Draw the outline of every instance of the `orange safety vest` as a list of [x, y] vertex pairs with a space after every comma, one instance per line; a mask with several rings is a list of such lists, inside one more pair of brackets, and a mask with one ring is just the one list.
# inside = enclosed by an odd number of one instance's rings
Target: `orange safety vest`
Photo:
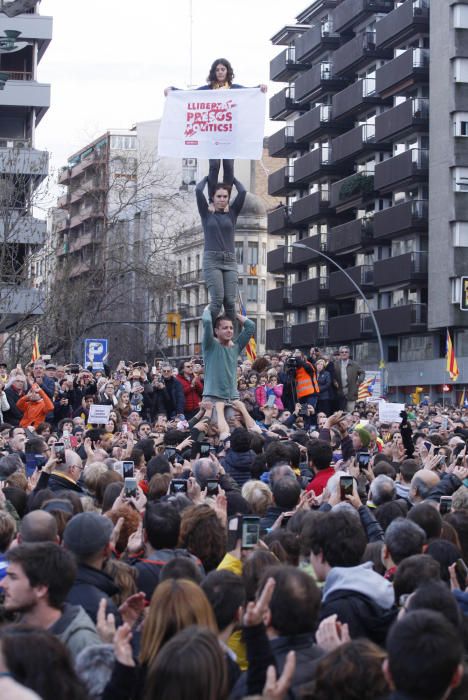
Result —
[[308, 361], [306, 364], [314, 369], [313, 376], [312, 378], [303, 367], [298, 367], [296, 371], [296, 391], [298, 399], [314, 394], [320, 393], [320, 389], [317, 381], [315, 368]]

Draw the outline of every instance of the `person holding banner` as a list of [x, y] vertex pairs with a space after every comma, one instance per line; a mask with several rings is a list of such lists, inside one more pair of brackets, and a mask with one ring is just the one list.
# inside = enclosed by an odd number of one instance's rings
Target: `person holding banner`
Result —
[[[243, 89], [245, 86], [233, 83], [234, 73], [232, 66], [228, 60], [224, 58], [219, 58], [212, 62], [206, 84], [197, 88], [197, 90]], [[216, 184], [218, 184], [221, 160], [219, 159], [209, 159], [208, 189], [209, 201], [212, 202], [214, 197]], [[223, 182], [230, 187], [234, 184], [234, 159], [223, 159]], [[165, 89], [164, 93], [166, 97], [171, 90], [178, 89], [171, 86]], [[262, 84], [258, 86], [262, 92], [266, 93], [267, 89], [266, 85]]]
[[239, 215], [245, 201], [246, 191], [244, 187], [238, 180], [234, 178], [234, 184], [237, 190], [237, 195], [233, 203], [229, 205], [230, 189], [225, 183], [218, 183], [215, 189], [213, 200], [214, 212], [203, 193], [209, 178], [205, 177], [195, 188], [198, 209], [204, 232], [204, 247], [203, 266], [204, 278], [209, 297], [209, 308], [214, 326], [217, 317], [223, 304], [225, 313], [235, 325], [236, 317], [235, 307], [238, 290], [238, 274], [234, 243], [235, 226]]

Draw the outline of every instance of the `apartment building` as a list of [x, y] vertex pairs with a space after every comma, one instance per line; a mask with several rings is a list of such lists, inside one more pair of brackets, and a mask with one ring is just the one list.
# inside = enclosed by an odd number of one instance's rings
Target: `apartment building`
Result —
[[[468, 370], [468, 316], [460, 308], [460, 279], [468, 268], [468, 3], [454, 0], [316, 0], [272, 38], [273, 44], [285, 47], [270, 63], [270, 79], [288, 84], [270, 99], [270, 118], [286, 124], [269, 139], [270, 156], [287, 157], [287, 164], [269, 176], [269, 193], [286, 198], [286, 205], [267, 214], [269, 236], [286, 235], [286, 245], [268, 254], [268, 271], [285, 274], [285, 287], [267, 292], [267, 309], [283, 314], [283, 327], [267, 331], [267, 348], [286, 346], [308, 348], [312, 343], [330, 350], [342, 344], [351, 345], [353, 355], [364, 367], [375, 368], [381, 358], [369, 308], [347, 277], [320, 253], [337, 262], [360, 287], [375, 315], [382, 337], [389, 385], [395, 397], [404, 397], [417, 383], [437, 396], [448, 379], [444, 361], [446, 328], [452, 333], [462, 377]], [[296, 241], [312, 250], [292, 247]]]
[[41, 314], [43, 310], [43, 291], [35, 287], [33, 281], [35, 257], [46, 237], [46, 222], [35, 217], [33, 209], [38, 202], [37, 188], [48, 175], [48, 152], [35, 148], [35, 130], [48, 109], [50, 104], [50, 85], [42, 83], [38, 80], [39, 65], [52, 37], [52, 18], [40, 15], [34, 7], [27, 12], [11, 17], [0, 11], [0, 266], [0, 329], [4, 357], [14, 353], [14, 331], [22, 321]]

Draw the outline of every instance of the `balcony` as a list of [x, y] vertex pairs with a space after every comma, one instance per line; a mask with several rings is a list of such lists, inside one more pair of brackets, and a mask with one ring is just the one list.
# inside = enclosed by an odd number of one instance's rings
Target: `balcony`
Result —
[[332, 211], [330, 207], [329, 196], [327, 192], [317, 191], [302, 198], [294, 202], [292, 206], [290, 221], [292, 226], [305, 226], [310, 222], [330, 215]]
[[20, 210], [18, 211], [9, 209], [7, 217], [4, 211], [4, 216], [0, 217], [0, 240], [1, 244], [11, 244], [44, 245], [46, 238], [46, 221], [38, 219]]
[[389, 12], [393, 10], [394, 4], [393, 0], [344, 0], [336, 7], [333, 17], [335, 32], [346, 33], [353, 29], [353, 27], [359, 24], [371, 15]]
[[326, 325], [327, 324], [324, 322], [313, 321], [295, 325], [291, 328], [291, 343], [293, 347], [303, 347], [308, 349], [313, 345], [317, 343], [319, 339], [324, 338], [323, 330]]
[[294, 164], [294, 175], [293, 180], [295, 184], [313, 181], [317, 177], [336, 172], [337, 168], [332, 161], [331, 156], [331, 149], [326, 146], [322, 146], [311, 151], [296, 160]]
[[418, 34], [429, 33], [429, 0], [407, 0], [403, 4], [398, 7], [381, 19], [376, 25], [376, 37], [377, 45], [383, 48], [396, 46]]
[[270, 313], [280, 313], [291, 307], [291, 286], [285, 286], [267, 291], [267, 308]]
[[286, 156], [298, 149], [298, 146], [294, 138], [294, 127], [292, 124], [284, 127], [272, 135], [268, 137], [268, 143], [269, 155], [272, 157], [281, 157]]
[[413, 303], [375, 311], [376, 318], [380, 331], [382, 335], [399, 335], [408, 333], [420, 332], [427, 329], [427, 304], [422, 304]]
[[267, 253], [267, 269], [268, 273], [275, 274], [284, 274], [284, 264], [285, 252], [286, 246], [281, 246]]
[[333, 51], [340, 45], [341, 41], [339, 34], [334, 33], [332, 24], [330, 21], [323, 24], [317, 24], [313, 26], [301, 36], [295, 40], [296, 56], [297, 60], [310, 63], [317, 58], [323, 53], [327, 51]]
[[[312, 101], [317, 101], [324, 94], [342, 89], [348, 82], [345, 78], [334, 76], [332, 63], [327, 61], [318, 63], [297, 79], [295, 85], [295, 98], [297, 102], [301, 104]], [[303, 105], [301, 108], [306, 109]]]
[[292, 285], [292, 307], [302, 307], [316, 303], [329, 297], [329, 288], [328, 277], [318, 277], [298, 282]]
[[359, 34], [355, 37], [340, 47], [333, 55], [333, 61], [334, 71], [336, 75], [353, 78], [357, 71], [364, 66], [369, 63], [370, 60], [389, 59], [393, 58], [393, 49], [387, 49], [377, 48], [375, 41], [375, 31], [368, 31]]
[[[368, 152], [373, 152], [376, 150], [375, 141], [375, 126], [372, 124], [363, 124], [333, 139], [332, 144], [333, 163], [341, 163], [347, 161], [354, 165], [354, 162], [359, 155]], [[391, 144], [383, 144], [379, 146], [379, 150], [391, 150]]]
[[20, 315], [25, 316], [42, 314], [44, 311], [44, 295], [43, 291], [38, 289], [15, 284], [7, 285], [4, 280], [0, 282], [0, 315], [7, 317], [2, 319], [2, 326], [8, 321], [7, 325], [13, 321], [15, 316]]
[[363, 313], [356, 313], [329, 318], [328, 323], [328, 340], [330, 344], [342, 342], [348, 342], [352, 340], [366, 339], [375, 335], [375, 330], [370, 315]]
[[347, 125], [338, 127], [334, 124], [333, 119], [332, 107], [329, 105], [319, 105], [297, 118], [294, 122], [294, 139], [296, 143], [308, 143], [315, 137], [331, 132], [342, 131]]
[[298, 62], [296, 58], [296, 51], [294, 46], [289, 46], [270, 62], [270, 80], [273, 81], [286, 82], [293, 78], [298, 72], [306, 70], [308, 66]]
[[368, 247], [373, 244], [373, 218], [366, 218], [356, 219], [340, 225], [331, 229], [328, 239], [328, 247], [329, 253], [339, 255], [353, 252], [360, 249]]
[[[330, 274], [330, 296], [333, 298], [345, 296], [353, 296], [357, 295], [357, 290], [344, 273], [339, 270]], [[353, 267], [346, 268], [346, 272], [357, 285], [364, 290], [374, 288], [373, 265], [362, 265]]]
[[374, 213], [374, 238], [378, 240], [384, 239], [389, 240], [394, 236], [410, 232], [414, 230], [427, 230], [428, 224], [428, 200], [412, 200]]
[[266, 331], [266, 348], [269, 350], [279, 350], [283, 348], [291, 343], [291, 326], [287, 325], [279, 328], [271, 329]]
[[317, 234], [298, 241], [302, 246], [310, 247], [310, 251], [292, 244], [292, 264], [294, 268], [305, 267], [322, 256], [316, 251], [327, 252], [327, 234]]
[[[32, 148], [27, 145], [19, 147], [17, 141], [13, 141], [13, 147], [0, 147], [0, 173], [3, 174], [23, 176], [23, 185], [19, 184], [19, 187], [25, 187], [24, 178], [32, 178], [37, 184], [48, 175], [49, 163], [49, 155], [47, 151], [43, 151]], [[20, 142], [24, 144], [28, 142]]]
[[198, 269], [194, 270], [191, 270], [177, 275], [178, 284], [183, 285], [187, 284], [200, 283], [203, 277], [203, 269]]
[[268, 195], [275, 196], [287, 195], [289, 191], [295, 189], [294, 178], [294, 169], [292, 165], [287, 165], [268, 175]]
[[407, 90], [417, 83], [429, 81], [429, 49], [424, 49], [416, 48], [414, 49], [409, 49], [396, 58], [390, 61], [381, 67], [376, 71], [376, 90], [383, 97], [388, 97], [394, 95], [403, 90]]
[[404, 188], [413, 183], [428, 178], [428, 151], [425, 149], [411, 149], [377, 164], [375, 168], [375, 189], [380, 192], [391, 191], [397, 188]]
[[35, 124], [38, 124], [50, 106], [50, 84], [43, 84], [31, 79], [27, 79], [27, 74], [23, 73], [14, 73], [12, 78], [7, 81], [1, 95], [1, 103], [2, 107], [25, 107], [28, 109], [35, 108], [36, 112], [36, 119]]
[[356, 207], [368, 200], [373, 198], [374, 192], [374, 174], [369, 171], [362, 171], [340, 180], [332, 184], [331, 189], [331, 198], [330, 203], [332, 207], [336, 207], [337, 211], [343, 211], [352, 207]]
[[283, 235], [287, 231], [290, 226], [290, 211], [288, 207], [281, 205], [267, 213], [267, 229], [269, 234]]
[[393, 140], [396, 136], [401, 137], [405, 136], [414, 131], [422, 132], [428, 130], [429, 126], [429, 100], [422, 98], [411, 98], [393, 108], [386, 111], [375, 118], [375, 139], [377, 143]]
[[270, 99], [269, 110], [270, 119], [275, 120], [283, 120], [288, 116], [300, 109], [305, 109], [305, 106], [299, 106], [295, 99], [295, 91], [294, 86], [288, 86], [279, 92]]
[[376, 91], [376, 82], [374, 78], [363, 78], [353, 83], [333, 96], [333, 116], [335, 120], [339, 120], [348, 119], [368, 110], [370, 105], [380, 105], [385, 103]]
[[428, 257], [426, 252], [411, 252], [382, 260], [374, 262], [374, 278], [376, 287], [381, 287], [396, 284], [413, 283], [427, 280], [428, 264]]

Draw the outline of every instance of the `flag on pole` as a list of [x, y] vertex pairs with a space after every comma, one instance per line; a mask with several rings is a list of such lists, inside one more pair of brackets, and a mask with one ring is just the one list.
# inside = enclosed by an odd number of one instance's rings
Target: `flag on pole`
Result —
[[366, 379], [359, 385], [358, 391], [358, 395], [357, 400], [360, 401], [364, 401], [373, 396], [373, 388], [375, 384], [376, 380], [376, 375], [373, 376]]
[[460, 407], [464, 407], [465, 405], [465, 388], [464, 388], [461, 395], [459, 402], [459, 405]]
[[[257, 354], [256, 342], [254, 337], [252, 336], [247, 344], [245, 348], [247, 356], [252, 362], [256, 360]], [[239, 306], [240, 312], [242, 316], [246, 316], [246, 309], [241, 296], [240, 290], [238, 290], [238, 296]]]
[[446, 345], [446, 371], [449, 373], [451, 381], [456, 381], [459, 375], [458, 364], [455, 356], [454, 349], [449, 331], [447, 328]]
[[32, 362], [33, 362], [37, 361], [40, 357], [40, 353], [38, 337], [38, 333], [36, 331], [33, 344], [32, 355]]

